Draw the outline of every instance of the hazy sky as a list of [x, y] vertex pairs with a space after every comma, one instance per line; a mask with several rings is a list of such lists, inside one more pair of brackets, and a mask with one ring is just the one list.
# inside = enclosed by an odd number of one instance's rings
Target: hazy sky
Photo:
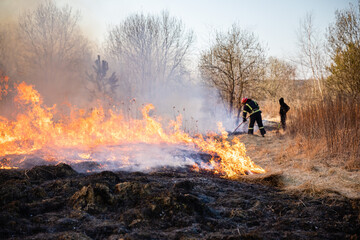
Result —
[[[254, 32], [268, 49], [268, 55], [280, 57], [289, 57], [297, 52], [297, 32], [300, 20], [304, 18], [307, 13], [312, 13], [314, 18], [314, 25], [323, 33], [330, 23], [334, 22], [335, 10], [348, 8], [350, 3], [357, 5], [357, 0], [56, 0], [59, 5], [68, 4], [77, 10], [81, 10], [81, 25], [93, 40], [101, 42], [109, 26], [114, 26], [133, 13], [157, 14], [166, 9], [171, 15], [181, 19], [187, 28], [194, 31], [196, 38], [195, 48], [196, 52], [207, 48], [216, 30], [227, 30], [233, 23], [237, 23], [244, 29]], [[35, 6], [40, 0], [0, 0], [0, 21], [4, 22], [8, 17], [17, 17], [22, 10]]]

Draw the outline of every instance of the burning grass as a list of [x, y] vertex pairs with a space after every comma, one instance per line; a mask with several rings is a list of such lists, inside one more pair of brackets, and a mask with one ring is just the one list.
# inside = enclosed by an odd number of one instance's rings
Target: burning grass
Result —
[[[123, 162], [127, 165], [131, 163], [131, 156], [126, 156], [123, 151], [105, 156], [112, 152], [111, 146], [120, 146], [132, 144], [145, 144], [183, 146], [208, 154], [212, 156], [208, 164], [201, 164], [196, 167], [206, 168], [225, 177], [232, 178], [242, 174], [251, 173], [265, 173], [262, 168], [254, 164], [246, 154], [245, 145], [236, 137], [229, 141], [227, 133], [219, 123], [220, 136], [216, 134], [212, 134], [192, 136], [181, 129], [181, 114], [165, 128], [162, 124], [163, 120], [159, 117], [150, 116], [150, 111], [154, 111], [154, 106], [150, 103], [141, 108], [142, 118], [138, 119], [125, 119], [121, 111], [114, 109], [106, 110], [100, 106], [88, 112], [82, 109], [70, 108], [71, 115], [62, 117], [56, 121], [54, 120], [57, 113], [56, 105], [49, 107], [45, 106], [39, 93], [31, 86], [23, 82], [16, 86], [17, 95], [14, 100], [21, 109], [14, 122], [4, 117], [0, 117], [0, 155], [8, 160], [8, 167], [18, 167], [12, 159], [17, 158], [22, 155], [27, 158], [31, 155], [36, 155], [45, 160], [71, 163], [71, 161], [98, 161], [109, 170], [115, 166], [114, 162]], [[101, 148], [105, 149], [106, 154], [98, 153]]]

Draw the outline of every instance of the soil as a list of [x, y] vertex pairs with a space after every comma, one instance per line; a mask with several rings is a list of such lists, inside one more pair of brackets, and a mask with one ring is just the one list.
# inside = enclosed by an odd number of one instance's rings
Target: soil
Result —
[[107, 171], [89, 174], [78, 173], [65, 163], [54, 166], [38, 166], [25, 170], [0, 170], [0, 235], [2, 239], [182, 239], [360, 239], [360, 201], [339, 195], [317, 196], [282, 190], [278, 174], [268, 174], [257, 179], [244, 177], [237, 180], [229, 180], [207, 172], [195, 172], [188, 168], [161, 168], [148, 173], [136, 172], [115, 172]]

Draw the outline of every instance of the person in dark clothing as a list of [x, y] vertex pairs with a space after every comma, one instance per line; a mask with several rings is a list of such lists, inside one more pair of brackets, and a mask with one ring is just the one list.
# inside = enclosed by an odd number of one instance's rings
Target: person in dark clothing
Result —
[[287, 113], [290, 109], [290, 107], [285, 103], [283, 98], [281, 98], [279, 99], [280, 107], [280, 111], [281, 125], [284, 131], [286, 128], [286, 115]]
[[248, 130], [248, 134], [253, 134], [254, 130], [254, 125], [256, 120], [258, 126], [260, 130], [261, 136], [262, 134], [263, 138], [266, 133], [265, 129], [262, 122], [261, 112], [257, 103], [253, 100], [247, 98], [243, 98], [241, 102], [244, 106], [243, 111], [243, 122], [246, 122], [246, 116], [248, 112], [250, 115], [250, 120]]

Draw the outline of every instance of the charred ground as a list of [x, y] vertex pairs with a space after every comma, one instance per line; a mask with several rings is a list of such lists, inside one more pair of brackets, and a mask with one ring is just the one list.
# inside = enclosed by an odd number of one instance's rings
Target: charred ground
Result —
[[206, 172], [193, 172], [188, 169], [159, 169], [150, 173], [130, 172], [112, 172], [108, 171], [90, 174], [80, 174], [64, 163], [56, 166], [38, 166], [28, 170], [0, 170], [0, 200], [1, 204], [0, 215], [0, 234], [3, 239], [240, 239], [357, 239], [360, 233], [359, 214], [359, 201], [339, 196], [335, 197], [312, 197], [301, 194], [285, 192], [276, 187], [262, 184], [228, 180]]

